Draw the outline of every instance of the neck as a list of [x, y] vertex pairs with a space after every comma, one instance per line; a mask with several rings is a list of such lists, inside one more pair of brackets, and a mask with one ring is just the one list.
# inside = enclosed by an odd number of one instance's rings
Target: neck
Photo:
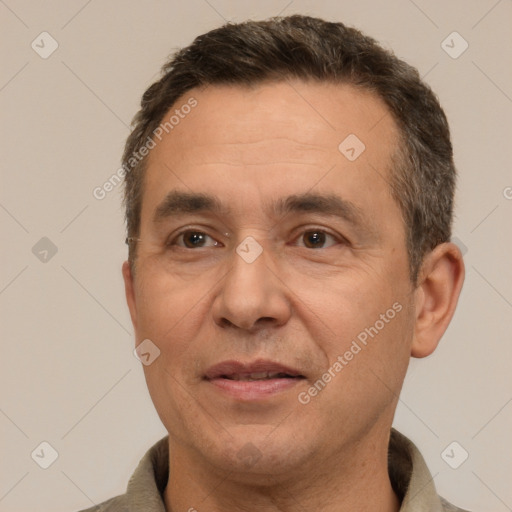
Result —
[[236, 471], [222, 470], [213, 467], [207, 462], [191, 455], [190, 450], [170, 440], [170, 477], [164, 496], [167, 511], [227, 512], [245, 510], [257, 510], [263, 512], [290, 512], [302, 509], [314, 512], [362, 512], [366, 511], [399, 512], [400, 502], [392, 488], [388, 472], [388, 452], [389, 432], [380, 439], [356, 443], [340, 452], [331, 454], [318, 463], [305, 462], [285, 475], [255, 475], [251, 478]]

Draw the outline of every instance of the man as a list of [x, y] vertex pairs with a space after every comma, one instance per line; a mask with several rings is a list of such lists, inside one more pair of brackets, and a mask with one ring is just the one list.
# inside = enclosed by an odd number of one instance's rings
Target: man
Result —
[[434, 351], [453, 315], [465, 275], [461, 252], [450, 240], [455, 174], [447, 120], [435, 97], [414, 70], [355, 29], [309, 17], [295, 16], [226, 26], [198, 37], [163, 68], [163, 77], [146, 91], [123, 157], [129, 259], [123, 266], [126, 296], [151, 397], [169, 435], [146, 454], [129, 483], [127, 493], [90, 510], [115, 511], [365, 511], [460, 511], [437, 495], [432, 478], [416, 446], [390, 427], [410, 357], [426, 357]]

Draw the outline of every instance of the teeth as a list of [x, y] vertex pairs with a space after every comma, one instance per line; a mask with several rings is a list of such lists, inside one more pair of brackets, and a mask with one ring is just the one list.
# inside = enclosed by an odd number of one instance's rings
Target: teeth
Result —
[[270, 374], [267, 372], [256, 372], [258, 373], [253, 373], [249, 375], [246, 376], [247, 380], [261, 380], [269, 378], [272, 378], [270, 377], [275, 375], [274, 374]]
[[251, 381], [271, 379], [275, 378], [288, 377], [286, 374], [278, 372], [256, 372], [254, 373], [241, 375], [237, 374], [226, 376], [228, 379], [232, 380], [247, 381]]

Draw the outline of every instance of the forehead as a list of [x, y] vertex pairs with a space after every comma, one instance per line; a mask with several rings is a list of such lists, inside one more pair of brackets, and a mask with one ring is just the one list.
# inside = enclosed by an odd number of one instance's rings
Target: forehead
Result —
[[[376, 94], [348, 84], [337, 84], [326, 82], [305, 82], [296, 80], [284, 82], [266, 82], [252, 86], [211, 85], [202, 89], [193, 89], [181, 97], [163, 118], [163, 123], [192, 98], [196, 100], [197, 106], [184, 115], [179, 120], [174, 116], [173, 122], [179, 121], [169, 132], [168, 143], [196, 149], [202, 146], [203, 141], [213, 144], [256, 143], [264, 138], [273, 139], [277, 145], [280, 139], [292, 138], [296, 143], [322, 147], [331, 142], [331, 149], [343, 134], [353, 133], [370, 142], [371, 132], [378, 128], [377, 132], [380, 138], [385, 133], [390, 136], [380, 142], [393, 142], [396, 126], [386, 105]], [[257, 158], [259, 154], [256, 148], [253, 155]]]
[[[362, 191], [389, 194], [389, 168], [398, 138], [396, 125], [385, 104], [375, 94], [344, 84], [292, 81], [260, 84], [256, 86], [209, 86], [203, 89], [193, 89], [180, 98], [163, 118], [163, 124], [174, 116], [172, 124], [168, 124], [148, 158], [142, 216], [171, 189], [206, 191], [236, 199], [257, 190], [260, 197], [277, 195], [279, 191], [288, 194], [302, 193], [313, 188], [331, 192], [343, 189], [343, 194], [355, 196]], [[191, 97], [196, 103], [194, 108], [181, 108], [190, 103]]]

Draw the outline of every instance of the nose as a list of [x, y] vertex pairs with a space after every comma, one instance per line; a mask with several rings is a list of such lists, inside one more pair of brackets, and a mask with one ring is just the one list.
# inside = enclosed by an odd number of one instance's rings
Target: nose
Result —
[[255, 331], [262, 328], [277, 327], [284, 325], [289, 319], [291, 315], [291, 305], [288, 294], [289, 290], [280, 277], [279, 278], [269, 250], [263, 250], [255, 260], [244, 258], [242, 253], [233, 251], [231, 267], [224, 279], [212, 307], [215, 322], [222, 327], [234, 327], [249, 331]]

